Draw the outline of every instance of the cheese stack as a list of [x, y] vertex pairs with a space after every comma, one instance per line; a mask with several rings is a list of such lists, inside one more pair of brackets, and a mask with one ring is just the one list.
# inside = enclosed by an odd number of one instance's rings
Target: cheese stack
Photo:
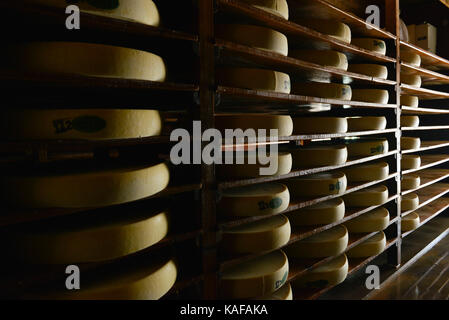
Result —
[[242, 2], [246, 3], [255, 7], [276, 15], [284, 18], [288, 20], [289, 16], [289, 10], [287, 0], [242, 0]]
[[403, 177], [401, 183], [401, 189], [404, 190], [416, 189], [417, 188], [420, 186], [420, 176], [415, 174], [408, 174], [404, 176]]
[[401, 116], [401, 127], [419, 127], [419, 117], [417, 116]]
[[342, 53], [336, 51], [328, 50], [310, 50], [312, 49], [307, 50], [301, 49], [303, 50], [291, 50], [289, 56], [297, 59], [316, 64], [326, 67], [331, 67], [347, 71], [348, 67], [348, 61], [346, 55]]
[[420, 218], [418, 214], [416, 212], [412, 212], [412, 213], [406, 215], [406, 216], [402, 218], [401, 223], [401, 230], [404, 232], [415, 230], [419, 226], [420, 222]]
[[293, 94], [307, 96], [317, 97], [330, 99], [351, 100], [352, 95], [352, 91], [350, 86], [348, 85], [332, 83], [310, 82], [305, 83], [292, 83], [291, 93]]
[[301, 177], [290, 179], [285, 182], [288, 187], [290, 192], [295, 198], [314, 197], [318, 197], [345, 193], [347, 185], [347, 180], [345, 174], [340, 172], [334, 172], [332, 173], [324, 173], [314, 174], [309, 176]]
[[389, 174], [389, 167], [388, 163], [384, 162], [378, 162], [376, 163], [371, 163], [359, 165], [345, 168], [343, 169], [349, 182], [362, 182], [371, 181], [382, 180], [387, 178]]
[[409, 150], [416, 149], [420, 148], [421, 144], [421, 142], [420, 138], [416, 137], [401, 137], [401, 149], [404, 150]]
[[420, 88], [422, 84], [422, 80], [420, 76], [416, 75], [410, 75], [401, 73], [401, 83], [404, 84], [408, 85], [413, 87]]
[[421, 57], [417, 54], [413, 52], [407, 51], [401, 48], [400, 57], [401, 57], [401, 61], [412, 65], [418, 67], [421, 65]]
[[402, 155], [401, 164], [401, 166], [402, 170], [406, 170], [417, 169], [421, 166], [421, 160], [420, 156], [416, 155]]
[[347, 144], [346, 142], [349, 157], [367, 157], [387, 153], [389, 149], [389, 145], [387, 139], [347, 139]]
[[365, 75], [372, 77], [386, 80], [388, 77], [388, 70], [386, 66], [375, 64], [350, 64], [347, 71]]
[[364, 258], [378, 255], [384, 251], [386, 246], [386, 238], [385, 233], [381, 231], [355, 247], [351, 249], [346, 253], [349, 258]]
[[277, 115], [253, 114], [243, 114], [239, 115], [231, 114], [224, 114], [215, 116], [216, 128], [223, 133], [224, 138], [226, 138], [225, 133], [225, 129], [239, 129], [246, 131], [253, 128], [255, 136], [259, 137], [258, 131], [262, 129], [265, 130], [266, 137], [273, 136], [270, 130], [277, 130], [277, 136], [288, 136], [292, 135], [293, 129], [293, 122], [291, 116]]
[[417, 108], [419, 105], [419, 98], [416, 96], [401, 95], [400, 100], [402, 106]]
[[348, 154], [346, 146], [342, 145], [318, 145], [316, 146], [307, 146], [301, 147], [292, 151], [293, 165], [296, 168], [318, 167], [325, 166], [329, 166], [340, 165], [346, 163], [347, 158]]
[[348, 127], [348, 123], [346, 118], [332, 117], [298, 117], [293, 119], [293, 127], [294, 125], [293, 134], [311, 134], [334, 133], [343, 133], [347, 132]]
[[404, 212], [414, 210], [418, 208], [419, 204], [419, 198], [417, 194], [412, 193], [402, 196], [401, 205], [401, 212]]
[[368, 207], [372, 206], [381, 205], [385, 203], [388, 199], [389, 194], [387, 186], [381, 185], [379, 186], [371, 187], [350, 193], [344, 196], [344, 201], [348, 207]]
[[369, 38], [353, 38], [351, 42], [354, 45], [367, 50], [378, 54], [385, 55], [386, 53], [386, 45], [385, 41], [379, 39]]
[[338, 221], [344, 218], [345, 212], [345, 205], [344, 201], [340, 198], [336, 198], [327, 201], [293, 211], [287, 214], [289, 220], [292, 226], [303, 227], [301, 226], [320, 225], [324, 225], [333, 223]]
[[341, 22], [329, 20], [319, 19], [305, 18], [301, 18], [297, 23], [311, 29], [315, 30], [319, 32], [346, 43], [351, 43], [351, 30], [349, 26]]
[[369, 233], [377, 231], [381, 231], [387, 228], [389, 224], [390, 220], [389, 211], [382, 207], [361, 215], [344, 223], [350, 233]]

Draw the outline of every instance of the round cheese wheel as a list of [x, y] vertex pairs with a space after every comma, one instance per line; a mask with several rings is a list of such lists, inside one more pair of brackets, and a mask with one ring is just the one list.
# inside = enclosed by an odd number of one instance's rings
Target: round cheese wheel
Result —
[[247, 68], [234, 68], [229, 67], [225, 68], [221, 68], [217, 69], [217, 78], [220, 85], [254, 90], [269, 91], [290, 94], [290, 79], [289, 75], [281, 72], [263, 69]]
[[341, 172], [334, 172], [330, 173], [320, 173], [307, 176], [290, 179], [285, 181], [285, 182], [288, 187], [291, 194], [295, 197], [317, 197], [330, 195], [335, 194], [343, 194], [346, 190], [347, 184], [347, 180], [345, 174]]
[[288, 40], [285, 35], [275, 30], [269, 28], [252, 25], [234, 24], [218, 24], [216, 27], [216, 36], [220, 38], [240, 44], [255, 48], [277, 53], [286, 56], [288, 55]]
[[409, 193], [411, 194], [404, 195], [402, 196], [401, 203], [401, 212], [403, 212], [417, 209], [419, 205], [419, 199], [418, 195], [414, 193]]
[[234, 227], [226, 228], [222, 231], [222, 248], [227, 252], [233, 254], [253, 253], [267, 251], [280, 248], [289, 242], [291, 230], [288, 218], [281, 214], [276, 216]]
[[346, 118], [332, 117], [298, 117], [293, 119], [293, 127], [294, 125], [293, 134], [311, 134], [318, 133], [316, 134], [325, 133], [343, 133], [347, 132], [348, 124]]
[[419, 98], [416, 96], [401, 95], [400, 100], [402, 106], [410, 107], [415, 108], [419, 106]]
[[418, 169], [421, 165], [421, 160], [420, 156], [416, 155], [402, 155], [401, 163], [401, 167], [403, 170]]
[[351, 43], [351, 30], [349, 26], [341, 22], [329, 20], [308, 18], [301, 18], [298, 22], [299, 24], [327, 35], [339, 40], [347, 43]]
[[288, 20], [289, 18], [289, 11], [288, 4], [286, 0], [242, 0], [242, 2], [244, 2], [258, 8], [279, 16], [284, 18]]
[[376, 256], [383, 252], [386, 246], [386, 238], [385, 233], [381, 231], [367, 240], [362, 243], [351, 249], [347, 253], [348, 258], [363, 258], [367, 257]]
[[160, 135], [162, 128], [162, 121], [159, 111], [154, 110], [96, 109], [44, 109], [34, 110], [29, 109], [25, 110], [10, 110], [0, 111], [1, 123], [0, 133], [4, 138], [11, 139], [43, 139], [47, 140], [58, 139], [86, 139], [90, 140], [121, 139], [140, 138]]
[[344, 254], [313, 269], [309, 272], [299, 278], [294, 280], [293, 283], [294, 288], [304, 288], [317, 289], [335, 285], [342, 283], [346, 279], [348, 272], [349, 266], [347, 256]]
[[401, 116], [401, 127], [419, 127], [419, 117], [417, 116]]
[[416, 212], [412, 212], [401, 219], [401, 230], [404, 232], [410, 231], [414, 230], [419, 227], [420, 222], [420, 218], [418, 214]]
[[352, 100], [355, 101], [368, 102], [373, 103], [384, 104], [388, 104], [389, 98], [389, 94], [387, 90], [375, 89], [353, 89], [352, 92]]
[[348, 67], [348, 71], [373, 77], [381, 79], [387, 79], [388, 77], [388, 71], [387, 67], [383, 65], [373, 64], [350, 64]]
[[420, 76], [416, 75], [411, 75], [401, 74], [401, 83], [404, 84], [419, 88], [420, 88], [422, 84], [422, 80]]
[[348, 231], [346, 227], [342, 225], [340, 225], [330, 229], [319, 233], [300, 241], [294, 243], [286, 247], [286, 252], [289, 257], [302, 258], [319, 258], [339, 255], [346, 250], [348, 243]]
[[401, 181], [401, 189], [404, 190], [416, 189], [417, 188], [420, 186], [420, 176], [418, 175], [412, 174], [408, 174], [404, 176], [403, 177]]
[[125, 168], [60, 174], [20, 175], [13, 175], [3, 176], [0, 180], [3, 201], [14, 207], [41, 208], [80, 208], [99, 207], [130, 202], [151, 196], [165, 189], [169, 182], [169, 170], [165, 162], [157, 165]]
[[371, 187], [350, 193], [344, 196], [344, 200], [347, 207], [368, 207], [372, 206], [381, 205], [385, 203], [388, 199], [389, 194], [387, 186], [381, 185], [379, 186]]
[[418, 67], [421, 65], [421, 57], [417, 54], [412, 52], [408, 52], [403, 50], [401, 50], [400, 55], [401, 61]]
[[420, 138], [414, 137], [401, 137], [401, 149], [403, 150], [407, 150], [416, 149], [420, 148], [421, 144], [421, 142]]
[[376, 163], [371, 163], [359, 165], [351, 167], [344, 168], [343, 171], [345, 172], [347, 179], [351, 182], [356, 182], [373, 181], [385, 179], [389, 176], [389, 167], [388, 163], [384, 162], [378, 162]]
[[254, 300], [293, 300], [293, 294], [291, 286], [288, 282], [279, 289], [272, 293], [268, 294], [264, 296], [255, 298]]
[[366, 116], [368, 117], [351, 117], [347, 118], [348, 124], [348, 130], [351, 131], [356, 131], [379, 130], [383, 130], [386, 128], [387, 122], [385, 117]]
[[354, 140], [347, 140], [347, 145], [348, 153], [349, 157], [365, 157], [382, 154], [387, 153], [389, 149], [389, 145], [387, 139], [356, 139]]
[[330, 146], [309, 146], [301, 147], [292, 151], [293, 162], [293, 166], [299, 168], [310, 167], [329, 166], [340, 165], [346, 163], [347, 158], [348, 154], [346, 146], [340, 145], [334, 146], [328, 145]]
[[133, 49], [100, 44], [73, 42], [30, 42], [10, 46], [5, 49], [8, 64], [17, 70], [37, 73], [64, 74], [72, 74], [88, 76], [107, 77], [155, 81], [165, 81], [166, 77], [166, 69], [165, 64], [162, 58], [149, 52]]
[[377, 231], [381, 231], [387, 228], [390, 221], [390, 216], [388, 210], [382, 207], [361, 215], [345, 223], [345, 225], [350, 233], [369, 233]]
[[380, 54], [385, 55], [386, 53], [386, 42], [380, 39], [368, 38], [353, 38], [351, 42], [352, 45], [357, 46], [364, 49]]
[[327, 201], [293, 211], [287, 214], [289, 220], [292, 226], [298, 226], [323, 225], [336, 222], [344, 218], [345, 212], [345, 206], [344, 201], [340, 198], [336, 198]]
[[347, 100], [351, 100], [352, 94], [351, 86], [348, 85], [333, 83], [306, 82], [308, 83], [292, 83], [291, 93], [298, 95], [318, 97], [323, 98], [334, 99]]
[[284, 252], [279, 250], [274, 252], [261, 256], [232, 267], [222, 273], [220, 287], [220, 293], [223, 298], [230, 299], [236, 299], [253, 298], [266, 295], [274, 292], [284, 285], [288, 277], [289, 269], [289, 265], [287, 257]]
[[258, 135], [258, 130], [262, 129], [266, 129], [266, 137], [270, 137], [270, 130], [274, 129], [278, 130], [278, 136], [290, 136], [293, 131], [293, 122], [291, 116], [279, 115], [251, 114], [230, 115], [217, 115], [215, 118], [217, 129], [224, 133], [226, 129], [242, 129], [244, 132], [248, 129], [252, 129], [255, 131], [255, 135]]
[[328, 50], [291, 50], [289, 55], [294, 58], [327, 67], [333, 67], [338, 69], [347, 70], [348, 66], [348, 61], [346, 55], [342, 53], [336, 51]]

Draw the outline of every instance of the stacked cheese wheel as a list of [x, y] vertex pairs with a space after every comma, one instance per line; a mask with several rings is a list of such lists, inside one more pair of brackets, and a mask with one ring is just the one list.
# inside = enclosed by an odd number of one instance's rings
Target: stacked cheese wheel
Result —
[[292, 150], [293, 166], [296, 168], [302, 168], [313, 167], [328, 166], [341, 165], [346, 163], [348, 156], [347, 147], [343, 145], [313, 145], [301, 147]]
[[243, 2], [253, 6], [260, 9], [276, 15], [284, 18], [288, 20], [289, 16], [289, 10], [287, 0], [244, 0], [240, 1]]

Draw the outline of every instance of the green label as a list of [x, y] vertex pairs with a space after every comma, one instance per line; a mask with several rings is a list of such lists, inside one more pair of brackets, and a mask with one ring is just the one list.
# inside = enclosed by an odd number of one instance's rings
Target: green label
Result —
[[276, 281], [275, 286], [276, 289], [280, 288], [286, 281], [288, 276], [288, 272], [285, 272], [281, 280]]
[[375, 40], [374, 43], [374, 45], [382, 49], [384, 49], [385, 45], [384, 42]]
[[339, 191], [341, 188], [341, 184], [342, 183], [338, 182], [334, 184], [330, 184], [329, 187], [329, 191], [335, 191], [335, 190]]
[[282, 204], [282, 199], [277, 197], [271, 200], [268, 203], [263, 201], [258, 202], [259, 210], [264, 211], [262, 210], [271, 209], [275, 209], [279, 208]]
[[108, 9], [110, 10], [118, 8], [120, 4], [120, 0], [66, 0], [67, 3], [72, 4], [77, 4], [81, 2], [86, 2], [90, 5], [96, 8], [101, 9]]
[[374, 148], [371, 148], [370, 151], [371, 154], [376, 153], [382, 153], [384, 150], [384, 148], [382, 144]]
[[73, 130], [86, 133], [94, 133], [103, 130], [106, 126], [106, 121], [100, 117], [94, 116], [82, 116], [72, 119], [61, 119], [53, 120], [53, 125], [55, 129], [55, 134], [61, 134]]

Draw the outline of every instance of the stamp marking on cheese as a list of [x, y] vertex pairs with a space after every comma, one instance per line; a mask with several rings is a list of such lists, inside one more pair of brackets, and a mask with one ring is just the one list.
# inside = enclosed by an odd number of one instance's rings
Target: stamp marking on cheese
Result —
[[288, 272], [285, 272], [281, 280], [276, 281], [275, 286], [276, 289], [280, 288], [286, 281], [288, 276]]
[[266, 210], [267, 209], [275, 209], [279, 208], [282, 204], [282, 199], [278, 197], [274, 198], [268, 202], [262, 201], [258, 202], [259, 210], [262, 211]]
[[69, 131], [74, 130], [85, 133], [93, 133], [98, 132], [106, 128], [106, 121], [100, 117], [94, 116], [89, 116], [81, 116], [73, 119], [69, 118], [53, 120], [53, 125], [56, 134], [61, 134]]

